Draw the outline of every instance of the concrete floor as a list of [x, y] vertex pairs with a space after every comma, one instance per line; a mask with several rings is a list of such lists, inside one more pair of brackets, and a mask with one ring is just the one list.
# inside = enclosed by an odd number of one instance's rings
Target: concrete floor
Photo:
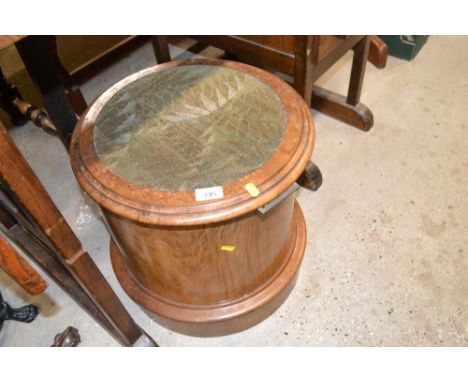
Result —
[[[113, 274], [108, 255], [108, 233], [98, 219], [78, 227], [76, 223], [84, 199], [71, 171], [67, 155], [59, 141], [29, 124], [11, 131], [12, 136], [64, 215], [136, 321], [163, 346], [269, 346], [273, 345], [290, 346], [468, 346], [468, 340], [468, 121], [468, 37], [433, 37], [412, 63], [390, 57], [384, 71], [368, 65], [361, 101], [373, 110], [375, 124], [371, 132], [363, 132], [320, 114], [315, 115], [317, 141], [313, 158], [323, 171], [324, 183], [317, 193], [301, 190], [298, 198], [307, 220], [308, 240], [305, 258], [296, 287], [284, 305], [267, 320], [248, 330], [234, 335], [206, 339], [184, 336], [167, 330], [155, 323], [125, 295]], [[117, 346], [116, 342], [52, 282], [44, 295], [30, 298], [4, 274], [0, 274], [0, 288], [6, 300], [15, 306], [30, 303], [38, 304], [41, 313], [31, 325], [7, 321], [0, 335], [0, 346], [49, 346], [55, 334], [72, 325], [80, 330], [83, 346]], [[155, 64], [152, 48], [148, 44], [82, 87], [88, 102], [119, 79], [137, 70]], [[350, 69], [351, 55], [347, 55], [319, 82], [344, 94]]]

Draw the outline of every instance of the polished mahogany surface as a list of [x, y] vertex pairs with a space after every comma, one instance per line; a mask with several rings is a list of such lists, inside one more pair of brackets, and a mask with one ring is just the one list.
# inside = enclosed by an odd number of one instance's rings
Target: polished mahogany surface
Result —
[[[111, 241], [111, 249], [112, 263], [118, 279], [126, 292], [138, 303], [159, 323], [170, 329], [189, 335], [198, 336], [217, 336], [231, 334], [248, 328], [262, 321], [276, 310], [288, 297], [294, 286], [304, 254], [306, 242], [306, 227], [302, 212], [296, 201], [294, 208], [293, 218], [289, 225], [289, 232], [282, 248], [277, 253], [277, 257], [282, 261], [276, 264], [277, 268], [270, 278], [264, 281], [260, 287], [251, 290], [245, 289], [245, 294], [239, 298], [226, 299], [210, 304], [191, 304], [178, 302], [170, 299], [166, 299], [149, 289], [144, 287], [131, 271], [122, 253], [117, 247], [114, 241]], [[226, 275], [229, 284], [229, 278], [240, 273], [234, 268], [219, 267], [219, 272]], [[257, 268], [251, 267], [246, 272], [251, 280], [258, 276]], [[262, 252], [255, 252], [249, 251], [252, 257], [262, 257]], [[197, 269], [198, 274], [204, 271]], [[249, 262], [245, 262], [244, 269]]]
[[[112, 236], [111, 247], [112, 261], [117, 278], [126, 292], [162, 324], [188, 334], [201, 335], [220, 335], [243, 329], [263, 319], [278, 307], [292, 288], [304, 253], [306, 234], [304, 218], [292, 193], [264, 214], [256, 210], [284, 193], [299, 177], [309, 160], [314, 142], [313, 121], [308, 107], [291, 87], [271, 74], [244, 64], [218, 60], [172, 62], [146, 69], [126, 78], [106, 91], [83, 115], [75, 131], [71, 146], [72, 167], [83, 189], [100, 204], [103, 216]], [[223, 192], [208, 200], [197, 200], [197, 188], [220, 186]]]

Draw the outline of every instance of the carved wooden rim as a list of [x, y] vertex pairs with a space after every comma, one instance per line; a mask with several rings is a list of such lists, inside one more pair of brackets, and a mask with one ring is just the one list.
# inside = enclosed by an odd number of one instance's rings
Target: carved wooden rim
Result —
[[185, 304], [163, 299], [140, 284], [138, 280], [133, 276], [117, 246], [111, 239], [111, 257], [113, 269], [119, 282], [127, 294], [137, 303], [149, 311], [166, 319], [182, 322], [197, 324], [216, 322], [238, 318], [258, 309], [263, 306], [270, 303], [286, 289], [287, 289], [294, 280], [299, 270], [305, 251], [307, 233], [303, 213], [297, 202], [295, 202], [294, 211], [290, 232], [282, 250], [287, 251], [286, 260], [280, 271], [275, 274], [270, 281], [244, 298], [216, 304], [207, 305]]
[[[245, 214], [267, 203], [285, 191], [301, 174], [310, 158], [314, 142], [314, 124], [309, 108], [295, 90], [279, 78], [265, 71], [248, 65], [230, 61], [218, 60], [188, 60], [186, 61], [175, 61], [142, 70], [122, 80], [103, 93], [84, 113], [75, 129], [70, 147], [72, 168], [82, 188], [103, 207], [119, 215], [144, 223], [164, 225], [186, 225], [210, 223], [224, 220]], [[183, 65], [215, 65], [242, 71], [255, 77], [271, 87], [279, 97], [287, 113], [287, 129], [284, 138], [275, 154], [261, 167], [248, 175], [227, 184], [223, 184], [224, 198], [202, 202], [195, 201], [194, 192], [174, 192], [160, 191], [130, 183], [109, 170], [96, 153], [93, 140], [95, 122], [99, 113], [108, 100], [118, 91], [130, 83], [148, 74]], [[254, 183], [260, 191], [260, 196], [252, 198], [243, 187], [250, 182]]]

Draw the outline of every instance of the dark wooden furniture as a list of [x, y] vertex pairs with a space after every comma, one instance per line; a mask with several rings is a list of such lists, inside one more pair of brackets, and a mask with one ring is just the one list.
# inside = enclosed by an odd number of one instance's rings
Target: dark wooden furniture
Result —
[[[28, 36], [18, 41], [15, 45], [22, 59], [25, 66], [42, 98], [43, 104], [48, 113], [50, 119], [57, 129], [58, 135], [64, 145], [68, 148], [72, 132], [77, 121], [77, 113], [81, 112], [84, 106], [84, 100], [80, 91], [76, 89], [67, 81], [64, 75], [63, 69], [57, 56], [54, 52], [53, 40], [49, 37], [43, 36]], [[74, 103], [78, 108], [77, 112], [73, 107]], [[79, 105], [77, 105], [79, 99]]]
[[0, 193], [0, 227], [3, 233], [26, 251], [57, 283], [122, 344], [128, 346], [140, 344], [155, 345], [154, 341], [138, 327], [79, 241], [9, 136], [5, 128], [0, 123], [0, 179], [3, 189]]
[[[0, 36], [0, 50], [12, 45], [16, 47], [29, 74], [35, 85], [42, 103], [62, 142], [68, 150], [71, 136], [80, 114], [86, 109], [87, 105], [79, 87], [81, 83], [98, 73], [148, 40], [148, 36], [111, 36], [115, 43], [104, 51], [92, 52], [85, 62], [77, 63], [78, 59], [72, 57], [71, 63], [64, 63], [59, 54], [57, 40], [69, 39], [82, 41], [84, 36], [55, 36], [31, 35], [29, 36]], [[20, 123], [21, 116], [8, 100], [17, 97], [22, 98], [14, 89], [5, 90], [2, 86], [3, 79], [0, 77], [0, 106], [5, 109], [12, 118], [14, 124]], [[76, 56], [71, 49], [64, 54]]]
[[[227, 52], [227, 58], [236, 59], [258, 66], [289, 75], [292, 79], [291, 83], [294, 88], [312, 108], [338, 119], [348, 124], [366, 131], [373, 126], [373, 117], [371, 111], [360, 102], [360, 98], [366, 63], [369, 55], [370, 36], [217, 36], [187, 36], [199, 42], [217, 47]], [[354, 54], [347, 97], [314, 85], [315, 81], [352, 48]], [[298, 181], [303, 187], [316, 191], [322, 183], [322, 175], [318, 167], [311, 160]], [[158, 63], [169, 62], [171, 58], [169, 53], [167, 36], [154, 36], [152, 41]], [[384, 54], [377, 40], [373, 42], [373, 62], [379, 61], [379, 53]]]
[[[190, 36], [226, 50], [232, 56], [236, 55], [256, 65], [265, 66], [292, 76], [295, 89], [316, 109], [348, 123], [366, 130], [372, 126], [372, 113], [359, 101], [366, 58], [366, 43], [356, 44], [361, 36]], [[33, 80], [53, 123], [57, 127], [59, 136], [67, 148], [78, 115], [85, 109], [86, 104], [77, 85], [112, 63], [116, 59], [146, 40], [145, 36], [129, 36], [119, 41], [108, 51], [97, 54], [86, 62], [70, 70], [65, 70], [57, 52], [56, 36], [0, 36], [0, 50], [15, 43], [26, 67]], [[350, 49], [354, 49], [355, 55], [348, 94], [346, 98], [331, 92], [313, 86], [313, 82]], [[378, 67], [384, 67], [387, 55], [386, 45], [373, 35], [370, 39], [370, 48], [369, 59]], [[159, 64], [171, 60], [166, 36], [155, 36], [152, 41]], [[2, 106], [7, 109], [11, 115], [21, 118], [5, 101]], [[316, 169], [310, 168], [309, 172], [315, 173]]]
[[29, 103], [23, 100], [16, 86], [7, 80], [0, 67], [0, 107], [4, 109], [8, 114], [13, 125], [20, 125], [29, 120], [33, 122], [37, 126], [43, 129], [48, 133], [56, 136], [58, 135], [55, 127], [48, 117], [45, 111], [36, 107]]
[[[187, 334], [206, 336], [225, 334], [241, 330], [258, 322], [274, 311], [288, 295], [294, 284], [305, 249], [306, 233], [304, 218], [292, 192], [295, 182], [303, 171], [311, 155], [314, 141], [313, 120], [309, 109], [298, 94], [277, 77], [258, 68], [230, 61], [208, 60], [204, 61], [175, 61], [143, 70], [121, 81], [102, 94], [82, 117], [74, 133], [71, 148], [72, 167], [81, 186], [100, 206], [112, 236], [111, 255], [116, 276], [127, 293], [165, 326]], [[207, 199], [197, 198], [197, 193], [213, 186], [222, 186], [223, 193]]]
[[[373, 117], [371, 111], [360, 102], [360, 98], [366, 64], [369, 52], [370, 36], [211, 36], [187, 36], [198, 41], [218, 47], [231, 55], [249, 63], [281, 72], [292, 77], [291, 83], [296, 90], [311, 107], [346, 123], [363, 130], [369, 130], [373, 124]], [[354, 54], [347, 96], [343, 96], [328, 90], [315, 86], [315, 81], [319, 78], [349, 50], [353, 50]], [[166, 36], [154, 36], [153, 41], [158, 62], [166, 62], [170, 59]]]

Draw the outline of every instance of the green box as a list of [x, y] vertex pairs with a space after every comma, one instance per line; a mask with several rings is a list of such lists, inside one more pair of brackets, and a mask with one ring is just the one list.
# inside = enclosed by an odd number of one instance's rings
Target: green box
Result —
[[381, 35], [380, 38], [387, 44], [390, 55], [410, 61], [413, 60], [418, 53], [422, 48], [428, 39], [429, 36], [425, 35]]

